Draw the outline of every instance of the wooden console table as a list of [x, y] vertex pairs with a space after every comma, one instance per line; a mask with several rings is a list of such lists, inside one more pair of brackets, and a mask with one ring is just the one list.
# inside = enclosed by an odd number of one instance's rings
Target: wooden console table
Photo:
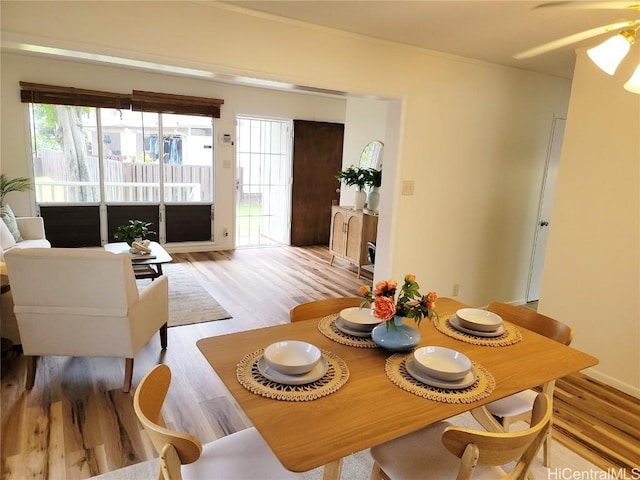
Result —
[[330, 264], [332, 265], [336, 256], [345, 259], [357, 267], [357, 278], [360, 278], [362, 266], [372, 263], [368, 259], [368, 242], [376, 243], [378, 216], [362, 210], [356, 210], [352, 207], [333, 205], [332, 210], [329, 249], [331, 256]]

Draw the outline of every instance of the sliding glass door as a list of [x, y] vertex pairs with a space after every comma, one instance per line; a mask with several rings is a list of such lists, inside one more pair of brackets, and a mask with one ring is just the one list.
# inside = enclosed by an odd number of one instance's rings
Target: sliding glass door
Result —
[[[118, 225], [132, 217], [153, 223], [159, 241], [212, 241], [213, 175], [213, 118], [204, 116], [168, 114], [115, 109], [41, 104], [31, 104], [34, 179], [37, 203], [49, 229], [61, 231], [60, 238], [53, 239], [54, 246], [88, 246], [110, 242]], [[75, 217], [80, 206], [88, 207], [100, 218], [91, 222], [91, 232], [80, 241], [73, 230], [64, 235], [69, 225], [61, 225], [66, 216]]]

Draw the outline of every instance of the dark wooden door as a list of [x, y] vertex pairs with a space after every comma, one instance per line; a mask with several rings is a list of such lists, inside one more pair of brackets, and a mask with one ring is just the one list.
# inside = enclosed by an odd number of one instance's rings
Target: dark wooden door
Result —
[[310, 245], [328, 245], [330, 235], [331, 215], [331, 205], [338, 202], [340, 194], [335, 191], [340, 185], [335, 177], [342, 168], [342, 159], [344, 132], [344, 124], [294, 120], [293, 167], [291, 232], [291, 245], [299, 246]]

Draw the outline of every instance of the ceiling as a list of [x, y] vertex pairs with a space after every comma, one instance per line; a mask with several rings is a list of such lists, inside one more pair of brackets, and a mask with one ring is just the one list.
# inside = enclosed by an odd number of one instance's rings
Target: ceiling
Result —
[[586, 2], [510, 0], [483, 1], [443, 0], [438, 1], [372, 0], [332, 0], [244, 1], [223, 1], [235, 6], [378, 38], [503, 65], [526, 69], [565, 78], [572, 78], [575, 60], [575, 49], [598, 44], [610, 35], [605, 34], [531, 58], [518, 60], [513, 58], [514, 54], [560, 38], [597, 27], [625, 20], [640, 19], [640, 10], [623, 9], [633, 3], [628, 1]]

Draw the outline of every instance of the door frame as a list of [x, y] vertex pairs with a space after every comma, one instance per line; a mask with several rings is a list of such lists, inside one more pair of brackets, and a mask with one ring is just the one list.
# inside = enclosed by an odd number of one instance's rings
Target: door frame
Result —
[[566, 124], [566, 118], [555, 114], [550, 136], [545, 169], [542, 185], [537, 218], [532, 252], [525, 299], [527, 303], [539, 300], [539, 296], [549, 229], [549, 223], [554, 199], [558, 167], [560, 161], [565, 128]]

